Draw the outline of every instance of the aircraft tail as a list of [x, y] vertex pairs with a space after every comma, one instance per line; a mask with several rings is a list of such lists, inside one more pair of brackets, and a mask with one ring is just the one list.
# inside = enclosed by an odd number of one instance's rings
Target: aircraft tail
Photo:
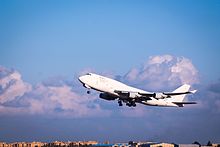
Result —
[[[186, 95], [187, 94], [183, 94], [179, 95], [175, 95], [170, 98], [169, 101], [174, 102], [183, 102]], [[173, 91], [173, 93], [178, 93], [185, 92], [189, 91], [189, 90], [191, 86], [187, 84], [185, 84], [181, 86], [180, 87]]]

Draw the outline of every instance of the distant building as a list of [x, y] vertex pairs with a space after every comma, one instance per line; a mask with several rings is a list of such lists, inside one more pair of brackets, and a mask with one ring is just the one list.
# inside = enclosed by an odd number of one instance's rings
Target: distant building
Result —
[[90, 146], [98, 144], [98, 142], [96, 141], [85, 141], [71, 142], [70, 141], [66, 142], [58, 141], [54, 141], [56, 142], [49, 143], [44, 145], [44, 147], [73, 147], [86, 146]]
[[208, 146], [204, 146], [199, 144], [193, 143], [195, 144], [179, 144], [179, 145], [172, 143], [165, 143], [147, 142], [135, 142], [131, 141], [128, 143], [119, 143], [113, 144], [105, 143], [101, 144], [96, 141], [84, 141], [70, 142], [72, 141], [64, 142], [60, 141], [57, 141], [49, 143], [35, 142], [16, 142], [12, 143], [0, 142], [0, 147], [220, 147], [220, 144], [218, 143], [213, 143]]
[[220, 147], [220, 143], [214, 143], [213, 142], [212, 147]]
[[8, 147], [28, 147], [27, 143], [25, 142], [17, 142], [9, 144], [8, 143]]
[[13, 143], [7, 144], [7, 147], [41, 147], [45, 145], [47, 143], [37, 142], [28, 142], [30, 143], [26, 142], [17, 142]]
[[179, 147], [200, 147], [200, 145], [198, 144], [179, 144]]
[[84, 142], [79, 142], [80, 145], [89, 145], [87, 146], [91, 145], [89, 146], [94, 145], [98, 144], [98, 142], [96, 141], [82, 141]]
[[8, 144], [4, 142], [0, 142], [0, 147], [8, 147]]
[[94, 147], [129, 147], [128, 143], [121, 143], [111, 144], [107, 144], [103, 143], [105, 144], [96, 144], [91, 146]]
[[[142, 147], [143, 146], [144, 147], [148, 145], [149, 144], [156, 144], [156, 142], [137, 142], [136, 145], [138, 147]], [[131, 146], [135, 146], [134, 142], [132, 145], [131, 143]]]
[[46, 143], [38, 142], [34, 142], [36, 141], [29, 143], [27, 143], [27, 147], [41, 147], [45, 145], [46, 145]]
[[60, 141], [55, 141], [51, 143], [49, 143], [45, 146], [66, 146], [68, 145], [64, 142]]
[[147, 144], [142, 144], [138, 146], [140, 147], [178, 147], [178, 145], [177, 144], [165, 143], [145, 143]]

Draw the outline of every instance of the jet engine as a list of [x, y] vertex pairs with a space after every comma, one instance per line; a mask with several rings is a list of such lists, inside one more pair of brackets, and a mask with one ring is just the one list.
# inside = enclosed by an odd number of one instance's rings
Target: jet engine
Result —
[[100, 93], [99, 97], [106, 100], [114, 100], [118, 98], [119, 97], [106, 93]]

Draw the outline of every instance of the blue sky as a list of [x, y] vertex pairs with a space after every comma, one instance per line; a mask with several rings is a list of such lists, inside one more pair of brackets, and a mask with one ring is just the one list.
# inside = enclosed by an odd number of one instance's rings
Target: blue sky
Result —
[[[207, 108], [187, 109], [183, 114], [189, 116], [188, 124], [195, 115], [202, 119], [202, 112], [208, 109], [209, 113], [204, 118], [213, 117], [208, 124], [214, 125], [209, 131], [203, 130], [205, 136], [190, 133], [199, 138], [183, 138], [173, 136], [180, 136], [180, 131], [175, 132], [171, 138], [159, 134], [160, 130], [165, 132], [169, 125], [164, 125], [156, 131], [152, 130], [148, 126], [158, 127], [162, 124], [155, 122], [168, 123], [173, 121], [172, 116], [180, 122], [181, 120], [176, 109], [172, 110], [165, 109], [168, 118], [163, 118], [159, 120], [151, 114], [155, 111], [159, 118], [161, 109], [145, 107], [140, 109], [141, 114], [150, 112], [150, 116], [137, 117], [127, 117], [123, 115], [126, 111], [133, 112], [129, 109], [121, 110], [114, 105], [95, 98], [97, 94], [90, 99], [98, 105], [92, 107], [100, 106], [100, 110], [95, 108], [102, 117], [94, 115], [81, 118], [64, 119], [59, 107], [55, 109], [61, 113], [61, 117], [55, 117], [54, 113], [42, 114], [38, 110], [39, 114], [26, 114], [24, 109], [20, 110], [22, 114], [15, 114], [11, 115], [3, 112], [12, 112], [11, 107], [6, 110], [6, 106], [25, 106], [30, 95], [35, 98], [29, 104], [46, 94], [41, 90], [58, 84], [68, 96], [76, 94], [89, 101], [76, 81], [77, 76], [84, 71], [92, 70], [98, 73], [107, 73], [113, 76], [120, 75], [128, 83], [139, 86], [146, 86], [144, 88], [159, 89], [168, 88], [163, 86], [152, 86], [153, 81], [147, 78], [145, 82], [135, 78], [141, 85], [129, 80], [127, 75], [133, 68], [145, 72], [144, 66], [150, 57], [169, 55], [173, 56], [173, 62], [185, 61], [191, 68], [186, 68], [192, 72], [197, 71], [191, 83], [198, 88], [205, 89], [205, 95], [209, 98], [210, 86], [217, 89], [210, 98], [215, 106], [219, 106], [219, 87], [220, 70], [218, 66], [220, 50], [220, 2], [216, 0], [210, 1], [203, 0], [165, 1], [144, 1], [124, 0], [120, 1], [112, 0], [78, 1], [40, 0], [36, 1], [0, 0], [0, 64], [3, 68], [1, 72], [2, 80], [7, 75], [14, 72], [18, 85], [24, 89], [15, 99], [8, 101], [2, 100], [1, 118], [5, 120], [0, 122], [4, 127], [4, 131], [0, 135], [0, 140], [12, 141], [12, 137], [18, 140], [28, 139], [29, 133], [23, 123], [24, 118], [28, 120], [28, 126], [34, 130], [45, 129], [45, 136], [41, 136], [41, 131], [30, 137], [30, 141], [36, 139], [45, 141], [57, 139], [86, 139], [120, 141], [129, 141], [129, 134], [134, 134], [134, 139], [141, 140], [145, 139], [185, 142], [191, 142], [195, 139], [206, 141], [209, 137], [215, 141], [220, 141], [220, 133], [211, 133], [218, 126], [214, 123], [220, 121], [217, 117], [220, 113], [212, 113], [213, 110]], [[15, 124], [11, 120], [17, 120], [19, 131], [22, 137], [16, 136], [12, 129]], [[189, 78], [188, 73], [181, 82], [168, 85], [172, 88]], [[97, 119], [101, 121], [91, 128], [87, 125]], [[76, 131], [80, 134], [71, 134], [72, 124], [77, 127]], [[117, 134], [117, 125], [116, 121], [120, 121], [121, 133]], [[53, 128], [60, 128], [62, 135], [51, 135], [58, 133]], [[90, 131], [95, 132], [97, 128], [101, 135], [93, 135]], [[205, 125], [201, 124], [194, 130], [198, 131]], [[76, 93], [70, 93], [69, 89], [71, 85]], [[0, 94], [3, 94], [4, 85], [1, 85]], [[150, 135], [143, 135], [144, 131], [149, 131]], [[169, 67], [172, 65], [162, 65], [159, 67]], [[33, 123], [35, 116], [39, 121]], [[49, 89], [56, 93], [58, 89]], [[81, 133], [78, 128], [85, 128]], [[55, 119], [56, 123], [48, 124]], [[142, 127], [135, 129], [136, 124]], [[37, 95], [33, 90], [41, 92]], [[177, 129], [182, 126], [174, 125]], [[138, 109], [136, 113], [141, 116]], [[124, 112], [119, 114], [116, 110]], [[204, 96], [200, 93], [197, 97]], [[152, 119], [148, 123], [146, 119]], [[194, 125], [199, 122], [193, 121]], [[146, 85], [146, 81], [151, 84]], [[83, 122], [78, 127], [79, 122]], [[149, 68], [153, 67], [147, 64]], [[112, 113], [116, 113], [115, 117]]]
[[0, 61], [2, 65], [18, 69], [24, 75], [24, 79], [35, 82], [54, 75], [64, 75], [71, 76], [74, 72], [78, 72], [82, 69], [88, 67], [101, 71], [106, 68], [117, 73], [123, 73], [128, 71], [132, 67], [144, 62], [148, 56], [164, 54], [170, 54], [178, 56], [184, 56], [190, 58], [197, 67], [205, 79], [218, 76], [220, 72], [218, 68], [211, 68], [219, 62], [218, 56], [219, 48], [219, 37], [220, 31], [219, 26], [220, 22], [219, 1], [182, 1], [178, 2], [172, 1], [147, 1], [118, 1], [67, 1], [63, 2], [59, 1], [1, 1], [1, 56]]

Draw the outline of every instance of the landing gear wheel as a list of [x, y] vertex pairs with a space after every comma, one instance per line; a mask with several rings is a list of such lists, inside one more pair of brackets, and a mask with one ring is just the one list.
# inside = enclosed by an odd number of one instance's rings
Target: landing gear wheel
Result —
[[136, 105], [135, 101], [131, 101], [130, 105], [131, 103], [131, 106], [136, 107]]
[[89, 89], [87, 92], [87, 94], [90, 94], [91, 93]]
[[126, 103], [127, 106], [130, 107], [132, 106], [131, 103]]
[[122, 101], [120, 99], [118, 102], [119, 106], [123, 106]]
[[136, 103], [132, 101], [125, 104], [128, 106], [131, 107], [136, 107]]

